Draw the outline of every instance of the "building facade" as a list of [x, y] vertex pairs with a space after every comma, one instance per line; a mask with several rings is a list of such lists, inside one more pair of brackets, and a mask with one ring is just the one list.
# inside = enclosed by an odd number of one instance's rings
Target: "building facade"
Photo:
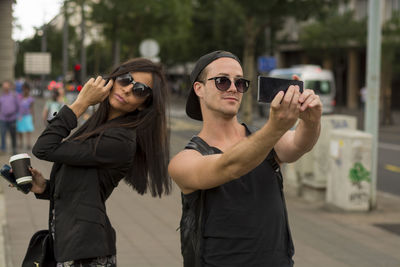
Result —
[[15, 54], [14, 43], [12, 39], [12, 6], [13, 0], [1, 0], [0, 3], [0, 81], [9, 80], [14, 80], [14, 63]]
[[[330, 55], [322, 53], [316, 56], [310, 57], [299, 44], [299, 38], [301, 27], [311, 22], [299, 23], [293, 19], [289, 19], [282, 31], [278, 33], [277, 39], [284, 37], [290, 42], [278, 46], [275, 51], [275, 55], [277, 59], [278, 67], [289, 67], [296, 64], [317, 64], [322, 66], [323, 68], [330, 69], [334, 72], [337, 91], [336, 100], [337, 105], [353, 109], [360, 107], [360, 91], [366, 84], [366, 45], [361, 46], [357, 45], [349, 45], [338, 54], [333, 57]], [[367, 18], [368, 14], [368, 0], [351, 0], [346, 3], [340, 4], [338, 8], [338, 13], [343, 14], [351, 10], [354, 15], [354, 19], [359, 21]], [[389, 94], [385, 87], [395, 88], [400, 86], [400, 78], [393, 76], [391, 78], [392, 84], [385, 84], [386, 69], [382, 69], [381, 86], [381, 102], [383, 107], [384, 97], [391, 97], [391, 106], [396, 109], [400, 109], [400, 103], [393, 100], [400, 99], [400, 92], [391, 89]], [[391, 19], [393, 15], [400, 11], [400, 0], [382, 0], [382, 25]]]

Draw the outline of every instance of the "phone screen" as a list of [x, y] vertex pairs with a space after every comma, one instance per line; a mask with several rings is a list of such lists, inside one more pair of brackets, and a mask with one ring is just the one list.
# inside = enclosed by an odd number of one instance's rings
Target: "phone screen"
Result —
[[258, 76], [258, 96], [257, 98], [258, 102], [269, 103], [273, 100], [275, 96], [279, 91], [283, 91], [286, 92], [289, 86], [292, 85], [298, 85], [300, 88], [300, 92], [303, 92], [303, 81], [277, 78]]

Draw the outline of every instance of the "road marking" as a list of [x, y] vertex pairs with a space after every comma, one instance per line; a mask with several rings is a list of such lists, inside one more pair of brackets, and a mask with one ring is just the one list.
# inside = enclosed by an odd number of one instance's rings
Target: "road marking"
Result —
[[385, 169], [390, 171], [400, 173], [400, 167], [394, 165], [386, 164], [385, 167]]
[[400, 151], [400, 145], [387, 143], [382, 143], [380, 142], [378, 146], [379, 146], [379, 148], [390, 150], [393, 150]]

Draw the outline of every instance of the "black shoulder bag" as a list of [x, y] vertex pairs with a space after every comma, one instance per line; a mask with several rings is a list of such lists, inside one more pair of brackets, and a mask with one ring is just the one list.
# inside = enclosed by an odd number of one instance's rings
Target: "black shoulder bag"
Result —
[[54, 256], [53, 245], [52, 247], [53, 242], [51, 234], [48, 230], [40, 230], [33, 235], [31, 239], [24, 259], [21, 267], [56, 267], [56, 262]]
[[[202, 242], [203, 222], [204, 208], [205, 190], [198, 190], [186, 195], [181, 194], [182, 202], [182, 215], [180, 223], [181, 252], [183, 257], [183, 267], [201, 267], [201, 254]], [[205, 142], [197, 136], [193, 136], [189, 143], [184, 147], [187, 149], [193, 149], [199, 152], [203, 155], [208, 155], [215, 154], [215, 151]]]

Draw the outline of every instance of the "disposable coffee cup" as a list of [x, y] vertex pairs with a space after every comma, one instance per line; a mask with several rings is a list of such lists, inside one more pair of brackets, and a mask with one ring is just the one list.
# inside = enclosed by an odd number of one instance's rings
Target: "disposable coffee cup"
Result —
[[17, 184], [21, 185], [23, 184], [27, 184], [32, 182], [32, 175], [29, 169], [30, 164], [30, 156], [25, 153], [21, 153], [23, 154], [18, 154], [11, 156], [9, 161], [16, 179]]

